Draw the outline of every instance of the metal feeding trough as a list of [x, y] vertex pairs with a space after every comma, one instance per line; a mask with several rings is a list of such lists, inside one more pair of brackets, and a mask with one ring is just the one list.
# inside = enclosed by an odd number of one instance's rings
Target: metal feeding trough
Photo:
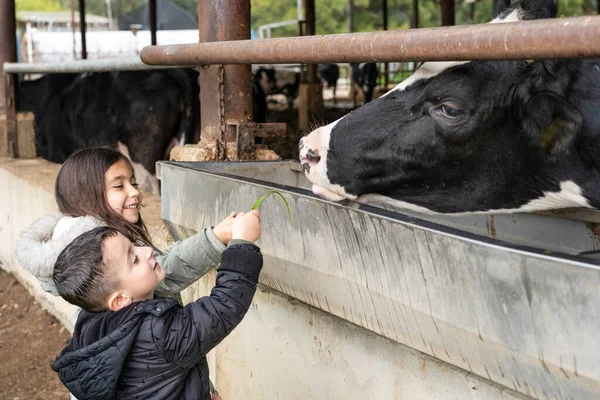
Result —
[[592, 256], [600, 247], [594, 224], [550, 215], [524, 214], [503, 215], [429, 216], [396, 212], [357, 203], [337, 204], [322, 200], [311, 193], [298, 163], [282, 161], [226, 163], [164, 162], [159, 166], [162, 185], [162, 217], [174, 238], [180, 240], [224, 218], [232, 211], [249, 210], [258, 198], [271, 189], [279, 190], [288, 200], [292, 216], [290, 223], [285, 204], [275, 196], [268, 197], [261, 205], [263, 234], [259, 242], [265, 261], [260, 283], [336, 316], [530, 397], [542, 399], [600, 399], [600, 345], [597, 339], [600, 329], [600, 261]]

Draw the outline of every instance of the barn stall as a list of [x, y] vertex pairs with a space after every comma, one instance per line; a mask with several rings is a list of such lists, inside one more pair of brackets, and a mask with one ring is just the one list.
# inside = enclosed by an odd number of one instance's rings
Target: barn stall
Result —
[[[150, 64], [217, 65], [201, 69], [200, 80], [218, 94], [219, 102], [204, 101], [201, 146], [187, 146], [174, 154], [180, 161], [161, 163], [159, 170], [163, 190], [160, 215], [173, 238], [179, 240], [226, 216], [232, 210], [248, 209], [261, 195], [275, 188], [289, 200], [291, 221], [283, 204], [269, 197], [263, 209], [263, 236], [259, 242], [265, 256], [261, 287], [245, 320], [211, 355], [211, 375], [224, 398], [362, 398], [375, 395], [383, 398], [506, 399], [533, 398], [543, 399], [596, 398], [600, 393], [600, 347], [592, 341], [600, 321], [597, 292], [600, 274], [594, 255], [599, 248], [596, 212], [579, 212], [565, 216], [526, 214], [454, 217], [422, 215], [351, 203], [333, 204], [313, 196], [297, 161], [229, 162], [224, 159], [252, 159], [256, 154], [252, 138], [281, 128], [241, 122], [248, 114], [247, 92], [236, 102], [229, 101], [235, 87], [246, 85], [249, 67], [235, 63], [334, 62], [343, 58], [361, 61], [438, 60], [599, 56], [595, 43], [600, 35], [600, 21], [596, 17], [511, 24], [511, 36], [501, 27], [462, 27], [435, 31], [439, 50], [422, 45], [431, 41], [432, 30], [265, 41], [258, 43], [231, 41], [245, 37], [225, 37], [230, 42], [146, 49], [141, 57]], [[214, 271], [185, 293], [188, 301], [207, 293], [214, 279]], [[239, 1], [218, 18], [239, 18], [248, 2]], [[201, 41], [216, 42], [217, 30], [201, 33]], [[205, 3], [204, 15], [216, 16], [216, 4]], [[345, 48], [343, 43], [362, 40], [366, 47]], [[498, 48], [508, 48], [499, 58]], [[234, 21], [223, 19], [223, 27]], [[553, 46], [539, 46], [542, 40]]]

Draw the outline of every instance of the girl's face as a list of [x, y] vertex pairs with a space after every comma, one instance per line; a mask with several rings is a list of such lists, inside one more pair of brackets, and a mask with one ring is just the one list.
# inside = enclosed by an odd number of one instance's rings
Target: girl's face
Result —
[[125, 160], [120, 160], [111, 166], [106, 172], [104, 177], [105, 189], [105, 194], [108, 205], [114, 212], [123, 217], [127, 222], [136, 223], [139, 218], [139, 210], [142, 200], [142, 193], [138, 190], [136, 181], [129, 163]]

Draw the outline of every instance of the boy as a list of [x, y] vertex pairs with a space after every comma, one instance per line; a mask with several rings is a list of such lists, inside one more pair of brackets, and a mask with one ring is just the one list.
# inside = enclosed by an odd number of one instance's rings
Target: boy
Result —
[[164, 272], [154, 259], [151, 247], [137, 247], [112, 227], [98, 227], [79, 236], [63, 250], [56, 261], [53, 278], [61, 297], [83, 309], [77, 321], [71, 341], [52, 366], [71, 393], [79, 399], [210, 399], [210, 395], [206, 354], [231, 332], [241, 321], [251, 304], [262, 265], [262, 256], [258, 247], [252, 244], [261, 234], [259, 211], [238, 214], [232, 225], [232, 239], [223, 254], [215, 285], [210, 295], [182, 307], [173, 298], [153, 298], [154, 291], [164, 277]]

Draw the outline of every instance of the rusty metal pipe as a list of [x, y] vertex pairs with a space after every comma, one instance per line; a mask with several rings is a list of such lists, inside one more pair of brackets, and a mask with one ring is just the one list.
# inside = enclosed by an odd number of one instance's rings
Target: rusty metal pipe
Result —
[[455, 26], [455, 0], [440, 0], [441, 12], [441, 26]]
[[6, 141], [6, 154], [1, 154], [1, 156], [18, 157], [18, 141], [16, 121], [16, 91], [13, 76], [4, 71], [2, 65], [6, 62], [11, 62], [16, 61], [17, 57], [16, 50], [16, 33], [15, 4], [15, 0], [0, 0], [0, 113], [6, 113], [6, 122], [7, 134], [6, 138], [0, 138]]
[[[0, 73], [4, 62], [12, 62], [16, 61], [16, 32], [15, 9], [15, 0], [0, 0]], [[3, 110], [5, 105], [5, 86], [3, 72], [0, 76], [0, 114]]]
[[268, 63], [272, 64], [293, 63], [439, 61], [526, 59], [600, 57], [600, 15], [497, 24], [487, 24], [366, 33], [340, 34], [307, 37], [281, 38], [266, 40], [248, 40], [148, 47], [144, 48], [141, 53], [142, 62], [152, 65], [186, 65]]
[[[251, 91], [252, 77], [249, 65], [212, 65], [200, 69], [199, 81], [200, 85], [201, 123], [201, 142], [208, 144], [213, 143], [223, 147], [226, 142], [236, 142], [236, 131], [233, 125], [227, 124], [227, 120], [241, 121], [246, 122], [250, 120], [252, 113]], [[208, 45], [212, 46], [218, 41], [228, 41], [232, 43], [239, 41], [249, 41], [250, 35], [250, 0], [204, 0], [198, 2], [199, 38], [202, 46]], [[223, 155], [225, 151], [223, 148], [219, 154]]]

